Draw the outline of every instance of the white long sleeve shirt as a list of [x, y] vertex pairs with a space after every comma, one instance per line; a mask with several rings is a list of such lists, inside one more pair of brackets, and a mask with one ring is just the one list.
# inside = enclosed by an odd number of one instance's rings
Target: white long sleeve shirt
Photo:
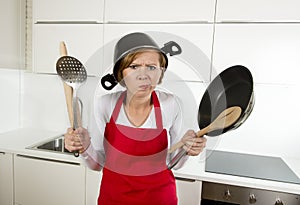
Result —
[[[100, 96], [95, 96], [93, 113], [91, 113], [91, 119], [89, 124], [88, 129], [91, 139], [91, 144], [88, 148], [82, 155], [86, 162], [87, 166], [93, 169], [100, 170], [104, 166], [105, 162], [105, 155], [103, 143], [105, 129], [106, 125], [109, 121], [116, 104], [122, 92], [121, 90], [117, 92]], [[168, 148], [180, 140], [183, 136], [187, 129], [183, 128], [182, 106], [181, 102], [178, 97], [172, 94], [161, 91], [155, 90], [160, 103], [161, 112], [162, 114], [163, 128], [167, 130], [168, 144]], [[124, 106], [121, 107], [116, 123], [119, 124], [132, 127], [136, 127], [128, 120], [124, 108]], [[154, 109], [152, 109], [148, 117], [142, 126], [138, 128], [156, 128], [156, 122]], [[182, 166], [188, 157], [184, 157], [174, 168], [176, 169]], [[178, 151], [171, 154], [168, 154], [166, 162], [168, 164]]]

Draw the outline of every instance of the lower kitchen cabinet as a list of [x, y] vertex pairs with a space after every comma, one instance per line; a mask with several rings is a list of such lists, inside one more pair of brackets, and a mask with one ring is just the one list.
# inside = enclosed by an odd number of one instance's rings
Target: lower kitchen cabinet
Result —
[[64, 205], [68, 204], [77, 205], [81, 205], [85, 204], [85, 166], [78, 163], [59, 161], [26, 156], [20, 155], [16, 155], [14, 162], [15, 200], [15, 205]]
[[181, 178], [176, 177], [177, 194], [178, 198], [178, 205], [199, 205], [201, 201], [201, 192], [202, 182], [197, 180]]
[[2, 152], [0, 152], [0, 204], [3, 205], [13, 205], [13, 155], [8, 153]]
[[86, 172], [86, 205], [97, 205], [97, 200], [99, 195], [100, 185], [102, 177], [102, 171], [96, 171], [92, 170], [87, 167], [86, 166], [87, 171]]

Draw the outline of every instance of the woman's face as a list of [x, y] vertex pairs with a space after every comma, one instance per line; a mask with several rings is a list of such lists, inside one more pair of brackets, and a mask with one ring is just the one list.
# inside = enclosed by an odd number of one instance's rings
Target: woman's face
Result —
[[128, 67], [123, 70], [123, 79], [125, 84], [128, 91], [134, 95], [149, 95], [154, 89], [158, 83], [162, 72], [162, 68], [160, 68], [159, 57], [160, 57], [158, 53], [154, 51], [149, 50], [141, 53], [136, 56], [136, 57]]

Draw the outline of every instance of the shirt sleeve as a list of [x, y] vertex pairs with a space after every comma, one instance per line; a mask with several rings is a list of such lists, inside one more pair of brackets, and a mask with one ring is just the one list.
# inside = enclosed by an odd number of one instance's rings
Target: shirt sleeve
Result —
[[104, 96], [95, 96], [93, 108], [90, 114], [90, 119], [88, 125], [88, 131], [91, 138], [91, 144], [85, 152], [81, 155], [85, 162], [88, 167], [94, 170], [101, 170], [105, 163], [105, 155], [103, 143], [106, 124], [109, 120], [112, 112], [117, 100], [120, 95], [120, 91], [116, 93], [103, 95]]
[[[169, 148], [173, 145], [180, 141], [184, 134], [187, 130], [184, 123], [183, 122], [183, 103], [180, 99], [179, 97], [175, 96], [174, 95], [172, 103], [170, 107], [172, 107], [172, 113], [167, 114], [171, 114], [173, 119], [172, 124], [169, 130], [170, 139]], [[184, 165], [188, 158], [188, 155], [185, 155], [178, 163], [173, 169], [175, 169], [175, 170], [180, 168]], [[180, 148], [168, 155], [167, 159], [167, 163], [168, 163], [175, 157], [177, 153], [181, 151], [184, 148]]]

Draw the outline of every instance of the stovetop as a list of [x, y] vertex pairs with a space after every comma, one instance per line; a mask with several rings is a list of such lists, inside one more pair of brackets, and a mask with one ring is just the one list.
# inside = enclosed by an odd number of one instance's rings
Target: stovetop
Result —
[[223, 174], [238, 176], [254, 178], [268, 180], [291, 183], [300, 184], [300, 179], [288, 166], [280, 157], [274, 157], [257, 155], [238, 153], [229, 152], [213, 150], [207, 150], [207, 156], [205, 168], [205, 172], [209, 172]]

